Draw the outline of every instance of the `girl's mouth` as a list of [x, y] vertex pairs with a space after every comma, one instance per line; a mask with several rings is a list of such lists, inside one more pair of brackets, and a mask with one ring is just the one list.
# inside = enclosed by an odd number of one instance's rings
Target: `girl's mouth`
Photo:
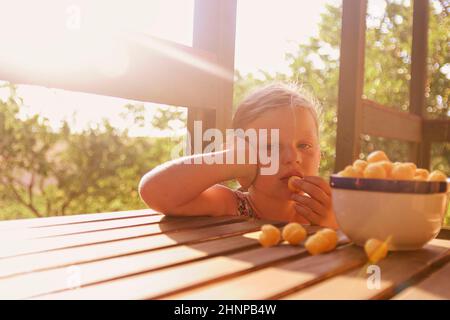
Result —
[[286, 177], [284, 178], [279, 179], [285, 184], [287, 184], [290, 177]]

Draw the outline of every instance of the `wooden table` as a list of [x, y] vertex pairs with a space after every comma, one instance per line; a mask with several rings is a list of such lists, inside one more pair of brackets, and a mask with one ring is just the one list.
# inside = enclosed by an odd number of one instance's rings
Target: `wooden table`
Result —
[[[0, 222], [0, 299], [392, 299], [450, 299], [450, 240], [435, 239], [421, 250], [408, 252], [393, 252], [379, 264], [381, 280], [378, 287], [368, 286], [368, 279], [373, 275], [362, 249], [352, 244], [342, 235], [337, 249], [330, 253], [311, 257], [301, 245], [296, 247], [285, 244], [270, 248], [262, 248], [257, 241], [258, 230], [265, 221], [254, 221], [231, 217], [193, 217], [179, 218], [167, 217], [151, 210], [135, 211], [58, 217]], [[308, 227], [308, 233], [317, 232], [318, 227]]]

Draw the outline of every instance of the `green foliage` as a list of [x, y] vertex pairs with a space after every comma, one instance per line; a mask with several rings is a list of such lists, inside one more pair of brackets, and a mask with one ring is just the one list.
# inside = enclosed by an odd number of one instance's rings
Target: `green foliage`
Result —
[[[16, 218], [38, 216], [62, 215], [76, 213], [112, 211], [144, 208], [137, 191], [137, 186], [141, 176], [155, 166], [169, 159], [170, 151], [175, 142], [168, 138], [130, 138], [126, 132], [120, 133], [106, 121], [94, 128], [86, 130], [81, 133], [72, 133], [67, 123], [63, 123], [60, 132], [52, 132], [45, 120], [37, 116], [23, 120], [19, 118], [21, 102], [15, 95], [14, 87], [10, 85], [11, 95], [7, 102], [0, 101], [0, 128], [2, 135], [0, 142], [0, 205], [2, 209], [1, 218]], [[137, 116], [137, 122], [143, 120]], [[128, 111], [133, 108], [128, 106]]]

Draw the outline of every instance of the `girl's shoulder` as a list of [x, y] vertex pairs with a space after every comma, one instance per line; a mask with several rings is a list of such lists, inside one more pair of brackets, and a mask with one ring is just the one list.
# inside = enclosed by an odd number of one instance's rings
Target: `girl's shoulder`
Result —
[[233, 190], [234, 193], [236, 197], [237, 203], [237, 211], [239, 216], [244, 216], [256, 219], [260, 219], [250, 202], [248, 192], [244, 192], [239, 190]]

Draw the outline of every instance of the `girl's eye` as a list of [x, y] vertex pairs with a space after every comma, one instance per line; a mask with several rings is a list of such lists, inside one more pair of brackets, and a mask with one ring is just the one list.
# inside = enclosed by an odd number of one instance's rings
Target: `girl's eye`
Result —
[[304, 143], [299, 144], [297, 146], [298, 148], [303, 150], [307, 150], [312, 148], [312, 145]]

